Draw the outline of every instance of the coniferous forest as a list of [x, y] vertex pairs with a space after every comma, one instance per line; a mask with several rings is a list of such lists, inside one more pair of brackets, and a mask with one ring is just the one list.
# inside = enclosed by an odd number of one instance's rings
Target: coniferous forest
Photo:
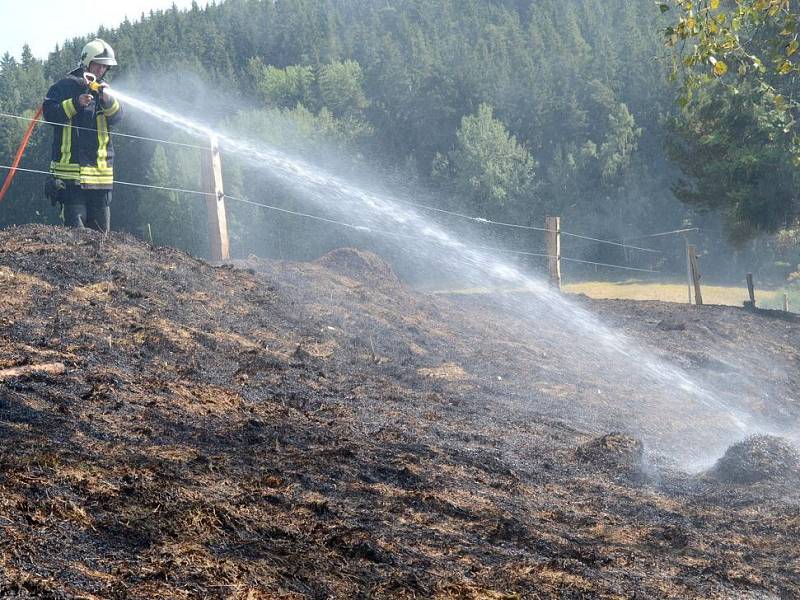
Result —
[[[757, 259], [783, 278], [799, 260], [795, 251], [770, 236], [786, 229], [789, 218], [768, 204], [777, 194], [766, 184], [782, 174], [777, 196], [794, 195], [795, 172], [779, 152], [758, 143], [739, 145], [735, 134], [718, 140], [714, 160], [735, 149], [744, 163], [758, 165], [745, 177], [725, 159], [712, 162], [694, 142], [715, 114], [681, 114], [671, 81], [659, 12], [650, 0], [274, 0], [227, 0], [215, 6], [149, 13], [97, 34], [114, 46], [120, 65], [111, 76], [111, 84], [170, 110], [275, 146], [356, 178], [375, 173], [384, 186], [397, 185], [427, 204], [488, 219], [541, 226], [546, 215], [561, 215], [565, 229], [609, 240], [633, 240], [651, 233], [699, 226], [693, 241], [704, 247], [719, 276], [736, 273]], [[207, 250], [204, 201], [178, 192], [117, 186], [114, 193], [113, 227], [203, 256]], [[306, 259], [348, 242], [352, 233], [245, 205], [229, 205], [234, 254]], [[43, 62], [24, 49], [19, 59], [6, 54], [0, 64], [0, 111], [31, 116], [51, 84], [76, 65], [86, 37], [60, 44]], [[199, 187], [200, 158], [194, 150], [118, 137], [116, 179], [191, 190]], [[0, 210], [0, 225], [59, 222], [58, 212], [43, 196], [41, 175], [20, 174]], [[565, 250], [580, 258], [650, 267], [680, 274], [684, 268], [683, 238], [650, 239], [648, 243], [666, 252], [660, 259], [582, 241]], [[282, 207], [304, 209], [303, 200], [247, 165], [224, 159], [226, 193]], [[198, 142], [141, 113], [129, 110], [120, 132], [186, 142]], [[528, 233], [478, 228], [467, 233], [523, 250], [542, 251], [542, 240]], [[27, 123], [0, 118], [0, 164], [9, 165]], [[32, 169], [48, 168], [51, 133], [46, 125], [35, 134], [22, 165]], [[762, 200], [760, 217], [726, 210], [727, 199], [743, 192]], [[755, 118], [738, 120], [743, 128], [759, 129]], [[743, 110], [730, 102], [723, 110]]]

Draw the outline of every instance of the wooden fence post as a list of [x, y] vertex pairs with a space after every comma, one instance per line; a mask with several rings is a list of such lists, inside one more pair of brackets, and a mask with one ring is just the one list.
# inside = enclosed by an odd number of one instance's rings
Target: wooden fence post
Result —
[[703, 305], [703, 301], [700, 281], [701, 277], [697, 252], [695, 245], [688, 245], [688, 257], [692, 283], [694, 288], [695, 304], [698, 305]]
[[561, 242], [560, 217], [546, 217], [547, 243], [547, 249], [549, 268], [549, 277], [550, 285], [561, 291]]
[[219, 143], [217, 137], [213, 135], [210, 139], [210, 150], [206, 152], [202, 164], [203, 189], [210, 194], [206, 196], [211, 260], [219, 262], [230, 259], [228, 234], [226, 214]]
[[789, 297], [787, 293], [783, 293], [783, 308], [784, 312], [789, 312], [790, 305], [789, 301]]
[[692, 286], [693, 282], [691, 261], [690, 246], [688, 241], [688, 237], [684, 234], [684, 238], [686, 246], [687, 266], [687, 280], [688, 302], [691, 306], [692, 302]]
[[745, 301], [744, 305], [747, 308], [755, 308], [755, 295], [753, 279], [753, 275], [749, 272], [746, 276], [747, 285], [748, 287], [749, 301]]

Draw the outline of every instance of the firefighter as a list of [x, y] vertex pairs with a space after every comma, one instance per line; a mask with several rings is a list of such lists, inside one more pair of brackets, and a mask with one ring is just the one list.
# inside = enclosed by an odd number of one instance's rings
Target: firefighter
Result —
[[121, 118], [121, 105], [103, 80], [109, 69], [117, 65], [114, 52], [110, 45], [101, 39], [94, 39], [83, 48], [80, 65], [50, 88], [43, 103], [44, 119], [55, 124], [50, 173], [45, 192], [54, 203], [62, 203], [65, 225], [72, 227], [89, 227], [105, 233], [110, 230], [110, 207], [112, 195], [114, 151], [109, 128]]

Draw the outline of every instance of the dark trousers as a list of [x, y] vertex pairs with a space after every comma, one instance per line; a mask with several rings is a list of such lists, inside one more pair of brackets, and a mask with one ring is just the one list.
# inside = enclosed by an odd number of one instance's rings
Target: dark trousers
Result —
[[111, 190], [104, 190], [84, 189], [74, 185], [69, 185], [62, 193], [65, 226], [81, 228], [87, 227], [106, 233], [110, 231], [110, 206], [112, 195]]

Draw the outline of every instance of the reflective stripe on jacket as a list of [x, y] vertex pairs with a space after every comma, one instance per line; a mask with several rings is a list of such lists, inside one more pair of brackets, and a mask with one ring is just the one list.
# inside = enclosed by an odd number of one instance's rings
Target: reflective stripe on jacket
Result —
[[111, 106], [105, 108], [101, 103], [94, 101], [84, 108], [80, 108], [78, 101], [80, 95], [87, 92], [82, 69], [77, 69], [49, 89], [43, 104], [45, 120], [55, 123], [50, 171], [58, 178], [75, 182], [88, 189], [111, 189], [113, 185], [113, 169], [114, 151], [109, 126], [121, 119], [122, 111], [119, 101], [115, 98]]

